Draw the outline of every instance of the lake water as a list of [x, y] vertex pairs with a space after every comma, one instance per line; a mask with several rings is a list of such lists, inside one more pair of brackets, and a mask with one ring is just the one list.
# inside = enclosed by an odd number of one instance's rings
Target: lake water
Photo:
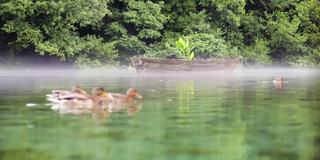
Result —
[[[194, 73], [146, 74], [137, 75], [132, 71], [109, 71], [35, 70], [0, 71], [0, 160], [58, 160], [67, 159], [82, 160], [97, 159], [105, 160], [110, 159], [169, 160], [213, 160], [256, 160], [295, 160], [320, 159], [320, 72], [316, 70], [272, 69], [274, 70], [246, 70], [242, 72], [218, 73]], [[130, 87], [136, 87], [145, 99], [135, 106], [124, 108], [111, 112], [91, 112], [79, 114], [66, 114], [62, 112], [51, 110], [44, 96], [53, 89], [69, 89], [76, 84], [81, 84], [87, 91], [96, 86], [104, 86], [108, 91], [124, 93]], [[289, 83], [279, 86], [271, 83], [274, 76], [283, 76]]]

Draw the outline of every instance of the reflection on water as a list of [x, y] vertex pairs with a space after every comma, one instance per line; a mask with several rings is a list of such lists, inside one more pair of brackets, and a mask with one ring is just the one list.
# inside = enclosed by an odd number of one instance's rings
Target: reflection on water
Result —
[[51, 106], [51, 109], [57, 112], [62, 115], [67, 114], [82, 115], [87, 114], [91, 114], [93, 119], [104, 119], [108, 118], [111, 114], [111, 113], [122, 112], [126, 111], [129, 118], [130, 117], [134, 116], [140, 109], [142, 109], [143, 103], [131, 102], [129, 103], [119, 104], [111, 103], [95, 106], [92, 108], [86, 108], [75, 106], [71, 106], [67, 104], [63, 103], [53, 103], [47, 106]]
[[[193, 98], [194, 100], [195, 88], [195, 84], [193, 80], [189, 81], [186, 81], [178, 82], [176, 87], [178, 97], [177, 101], [178, 101], [177, 111], [178, 109], [177, 116], [180, 117], [186, 117], [190, 116], [190, 109]], [[177, 122], [179, 125], [179, 127], [185, 127], [189, 128], [190, 126], [190, 119], [186, 118], [177, 118]]]
[[[298, 159], [320, 159], [320, 121], [319, 117], [320, 109], [320, 77], [318, 71], [289, 71], [277, 70], [272, 72], [251, 71], [246, 73], [210, 74], [162, 75], [138, 76], [133, 73], [128, 74], [120, 73], [90, 74], [79, 72], [68, 73], [54, 71], [60, 75], [56, 76], [41, 73], [28, 75], [23, 73], [19, 75], [7, 72], [0, 75], [0, 160], [43, 159], [152, 159], [229, 159]], [[136, 87], [144, 97], [143, 105], [138, 103], [116, 106], [107, 106], [90, 110], [74, 110], [60, 106], [58, 111], [53, 111], [50, 106], [46, 106], [45, 94], [54, 89], [68, 89], [75, 84], [80, 84], [88, 90], [96, 86], [104, 86], [108, 91], [123, 93], [130, 87]], [[262, 81], [272, 82], [273, 78], [281, 74], [289, 83], [280, 86], [269, 83], [258, 83]], [[36, 106], [26, 107], [26, 103], [36, 103]]]

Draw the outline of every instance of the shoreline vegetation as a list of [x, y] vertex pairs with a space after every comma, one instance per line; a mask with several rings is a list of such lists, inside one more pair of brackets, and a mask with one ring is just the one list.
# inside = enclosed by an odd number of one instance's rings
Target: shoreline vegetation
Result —
[[128, 66], [131, 57], [140, 57], [169, 59], [180, 58], [188, 59], [231, 58], [241, 58], [246, 66], [263, 66], [268, 67], [273, 65], [282, 66], [305, 67], [319, 67], [320, 61], [320, 2], [316, 0], [261, 1], [237, 0], [216, 1], [196, 0], [151, 1], [137, 0], [81, 0], [73, 1], [69, 0], [61, 1], [50, 0], [44, 1], [35, 1], [23, 0], [15, 1], [5, 0], [0, 2], [0, 65], [7, 67], [17, 67], [43, 65], [55, 66], [61, 68], [68, 66], [79, 68], [109, 66], [117, 67]]

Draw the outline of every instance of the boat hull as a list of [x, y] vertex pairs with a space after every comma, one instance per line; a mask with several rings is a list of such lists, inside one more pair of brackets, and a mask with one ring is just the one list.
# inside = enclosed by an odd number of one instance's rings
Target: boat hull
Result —
[[239, 65], [241, 61], [237, 58], [229, 59], [198, 59], [194, 60], [174, 59], [161, 59], [139, 58], [132, 58], [131, 61], [133, 67], [136, 68], [137, 72], [150, 71], [210, 71], [229, 70], [233, 70]]

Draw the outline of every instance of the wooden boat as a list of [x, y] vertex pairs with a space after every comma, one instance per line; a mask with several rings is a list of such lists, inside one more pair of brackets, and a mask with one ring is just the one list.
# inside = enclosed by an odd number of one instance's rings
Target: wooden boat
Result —
[[219, 59], [198, 59], [194, 60], [176, 59], [159, 59], [141, 58], [137, 58], [137, 57], [131, 59], [131, 63], [134, 68], [136, 68], [137, 72], [150, 71], [211, 71], [228, 70], [232, 70], [236, 68], [240, 63], [241, 62], [239, 58]]

